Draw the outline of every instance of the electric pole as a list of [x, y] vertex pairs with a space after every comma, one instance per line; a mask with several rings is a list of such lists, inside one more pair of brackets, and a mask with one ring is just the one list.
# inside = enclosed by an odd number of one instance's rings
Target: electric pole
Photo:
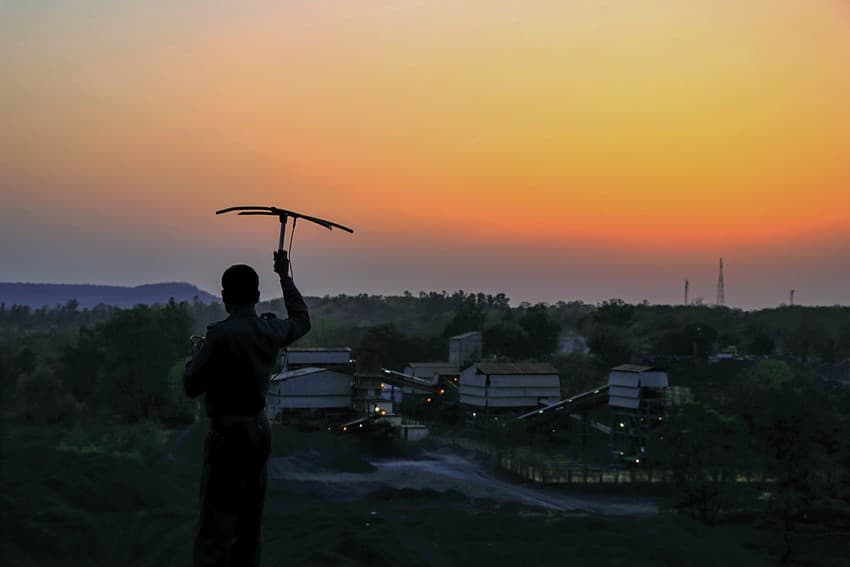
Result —
[[723, 259], [721, 256], [719, 263], [719, 272], [717, 284], [717, 292], [716, 305], [721, 306], [725, 306], [725, 292], [724, 275], [723, 271], [724, 265]]

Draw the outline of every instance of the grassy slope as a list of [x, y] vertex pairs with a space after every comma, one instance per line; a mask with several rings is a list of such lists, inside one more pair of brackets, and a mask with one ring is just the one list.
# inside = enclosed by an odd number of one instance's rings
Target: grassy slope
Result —
[[[568, 517], [489, 503], [471, 503], [462, 496], [423, 492], [385, 491], [368, 500], [345, 503], [326, 501], [307, 494], [288, 494], [284, 487], [272, 486], [268, 497], [265, 530], [264, 565], [363, 565], [367, 564], [448, 565], [560, 565], [565, 564], [596, 565], [624, 564], [639, 565], [768, 565], [770, 556], [754, 547], [765, 546], [764, 535], [750, 528], [731, 526], [709, 529], [681, 517], [663, 515], [655, 519]], [[158, 458], [60, 450], [60, 431], [12, 426], [7, 423], [0, 434], [2, 496], [0, 565], [190, 565], [191, 538], [196, 517], [198, 462], [195, 456], [177, 464]], [[198, 428], [185, 438], [181, 452], [198, 456], [203, 432]], [[286, 443], [275, 446], [284, 451]]]

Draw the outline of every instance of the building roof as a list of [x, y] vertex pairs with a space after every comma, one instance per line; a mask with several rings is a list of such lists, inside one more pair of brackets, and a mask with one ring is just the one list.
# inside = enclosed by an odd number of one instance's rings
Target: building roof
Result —
[[351, 352], [351, 347], [333, 347], [329, 348], [325, 347], [288, 347], [286, 350], [289, 352]]
[[667, 373], [656, 369], [649, 371], [619, 371], [615, 369], [609, 374], [609, 384], [612, 386], [631, 388], [636, 390], [638, 388], [663, 388], [669, 386]]
[[433, 368], [438, 368], [455, 369], [454, 365], [451, 364], [445, 361], [438, 361], [434, 362], [410, 362], [406, 365], [412, 368], [420, 368], [424, 367]]
[[441, 361], [439, 362], [412, 362], [407, 364], [405, 370], [409, 369], [412, 373], [416, 374], [418, 370], [429, 372], [432, 374], [435, 373], [442, 375], [456, 375], [460, 372], [456, 365]]
[[271, 377], [271, 382], [286, 380], [326, 371], [327, 369], [315, 367], [306, 367], [277, 374]]
[[415, 388], [428, 392], [433, 392], [437, 383], [437, 379], [432, 380], [428, 380], [399, 372], [386, 369], [382, 369], [383, 380], [391, 384]]
[[621, 365], [611, 368], [612, 371], [628, 372], [635, 373], [654, 371], [658, 370], [656, 367], [631, 364], [621, 364]]
[[490, 375], [507, 375], [530, 374], [558, 374], [557, 368], [548, 363], [535, 363], [521, 362], [517, 363], [509, 362], [485, 362], [476, 363], [479, 373]]
[[452, 339], [460, 339], [469, 338], [473, 336], [479, 336], [482, 334], [478, 331], [469, 331], [471, 332], [467, 332], [450, 337], [450, 341]]

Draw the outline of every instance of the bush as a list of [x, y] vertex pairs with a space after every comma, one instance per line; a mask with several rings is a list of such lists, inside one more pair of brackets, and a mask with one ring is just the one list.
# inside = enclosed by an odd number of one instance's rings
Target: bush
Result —
[[18, 405], [22, 410], [23, 416], [26, 420], [37, 423], [71, 423], [76, 419], [80, 411], [80, 406], [71, 394], [67, 392], [63, 384], [49, 369], [40, 367], [32, 374], [24, 374], [20, 376], [17, 388], [17, 399]]

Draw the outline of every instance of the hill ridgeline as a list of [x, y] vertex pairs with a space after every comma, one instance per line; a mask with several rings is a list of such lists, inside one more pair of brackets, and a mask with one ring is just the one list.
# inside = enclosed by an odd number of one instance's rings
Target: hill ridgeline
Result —
[[81, 309], [93, 307], [102, 304], [125, 308], [141, 304], [165, 304], [172, 298], [176, 301], [193, 301], [196, 296], [203, 303], [218, 302], [219, 298], [188, 283], [180, 282], [147, 284], [136, 286], [119, 286], [84, 284], [7, 283], [0, 282], [0, 303], [4, 303], [7, 307], [13, 305], [24, 305], [34, 308], [49, 306], [63, 305], [72, 300], [77, 300]]

